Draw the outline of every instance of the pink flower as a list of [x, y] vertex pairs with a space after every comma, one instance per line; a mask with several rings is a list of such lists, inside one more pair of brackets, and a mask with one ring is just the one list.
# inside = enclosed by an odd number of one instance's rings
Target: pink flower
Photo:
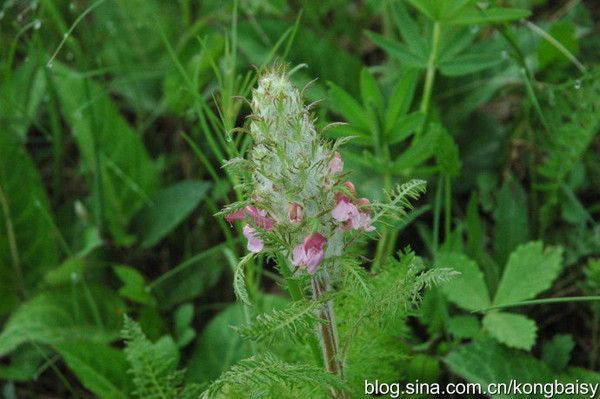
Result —
[[303, 211], [303, 207], [299, 204], [295, 202], [291, 202], [289, 206], [288, 213], [288, 218], [290, 222], [294, 223], [298, 223], [302, 222], [304, 215]]
[[333, 174], [340, 173], [343, 169], [344, 164], [340, 154], [336, 150], [333, 157], [330, 161], [328, 167], [329, 165], [329, 173]]
[[[369, 212], [359, 210], [355, 204], [351, 202], [348, 197], [341, 195], [337, 197], [338, 203], [331, 212], [333, 218], [338, 221], [343, 222], [343, 228], [348, 229], [363, 229], [368, 232], [376, 230], [372, 225], [372, 221]], [[357, 201], [360, 206], [365, 206], [370, 203], [367, 199], [362, 198]]]
[[244, 209], [240, 209], [238, 210], [225, 216], [225, 219], [231, 226], [233, 221], [240, 220], [244, 218], [245, 217], [245, 213]]
[[336, 199], [338, 200], [337, 204], [331, 212], [332, 217], [338, 221], [345, 222], [358, 215], [359, 212], [356, 206], [352, 203], [348, 197], [341, 195]]
[[248, 240], [247, 247], [248, 250], [254, 253], [260, 252], [264, 247], [264, 242], [258, 235], [256, 229], [246, 224], [243, 228], [243, 233], [247, 240]]
[[258, 209], [252, 206], [247, 206], [246, 211], [253, 219], [257, 226], [268, 231], [272, 230], [274, 225], [274, 220], [267, 216], [267, 211]]
[[319, 233], [312, 233], [305, 238], [302, 244], [295, 247], [293, 251], [293, 255], [292, 264], [297, 267], [306, 267], [308, 272], [313, 275], [316, 272], [318, 267], [322, 262], [324, 258], [324, 253], [323, 246], [326, 244], [327, 240], [324, 236]]

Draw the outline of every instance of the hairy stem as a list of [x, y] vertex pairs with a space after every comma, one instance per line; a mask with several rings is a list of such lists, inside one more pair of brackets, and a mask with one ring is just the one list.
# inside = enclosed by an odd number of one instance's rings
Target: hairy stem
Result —
[[[332, 302], [328, 300], [319, 312], [319, 317], [326, 322], [318, 324], [318, 333], [323, 354], [323, 358], [327, 371], [337, 376], [343, 381], [344, 376], [343, 365], [338, 356], [339, 348], [337, 333]], [[327, 282], [321, 277], [314, 275], [311, 280], [311, 285], [314, 299], [317, 300], [321, 299], [328, 289]], [[343, 399], [347, 397], [344, 391], [333, 388], [331, 390], [331, 397], [334, 399]]]

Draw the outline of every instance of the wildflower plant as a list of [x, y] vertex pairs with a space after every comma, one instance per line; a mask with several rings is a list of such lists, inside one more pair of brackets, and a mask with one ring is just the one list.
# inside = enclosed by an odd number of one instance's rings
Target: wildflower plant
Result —
[[[251, 135], [254, 143], [245, 158], [237, 157], [226, 162], [225, 167], [240, 178], [244, 200], [228, 205], [220, 214], [230, 223], [240, 220], [249, 253], [235, 269], [234, 287], [238, 298], [247, 305], [251, 305], [244, 281], [244, 268], [259, 253], [275, 260], [294, 302], [290, 309], [256, 317], [255, 321], [237, 330], [243, 337], [264, 338], [265, 332], [285, 331], [293, 334], [303, 332], [319, 364], [342, 384], [346, 381], [344, 357], [340, 349], [349, 342], [340, 342], [338, 326], [352, 326], [348, 320], [337, 321], [334, 313], [336, 296], [342, 298], [342, 293], [360, 286], [366, 298], [371, 297], [369, 276], [360, 266], [360, 260], [351, 249], [357, 242], [366, 238], [377, 238], [377, 223], [391, 216], [402, 216], [410, 206], [409, 199], [416, 199], [425, 189], [425, 181], [413, 180], [390, 192], [386, 203], [374, 203], [358, 195], [359, 191], [350, 180], [350, 173], [345, 170], [340, 148], [348, 138], [328, 142], [317, 129], [309, 107], [304, 104], [301, 91], [292, 84], [286, 66], [278, 65], [262, 73], [252, 94], [250, 122], [245, 131]], [[388, 292], [392, 297], [402, 298], [402, 308], [406, 309], [421, 287], [423, 278], [438, 282], [446, 279], [453, 273], [448, 269], [437, 269], [424, 273], [410, 264], [411, 273], [403, 274], [407, 284], [401, 287], [403, 294]], [[347, 398], [347, 387], [329, 384], [331, 398]], [[365, 302], [357, 314], [371, 308]], [[353, 327], [348, 327], [349, 336], [354, 336]], [[227, 385], [219, 380], [219, 389]], [[207, 393], [216, 394], [210, 388]]]

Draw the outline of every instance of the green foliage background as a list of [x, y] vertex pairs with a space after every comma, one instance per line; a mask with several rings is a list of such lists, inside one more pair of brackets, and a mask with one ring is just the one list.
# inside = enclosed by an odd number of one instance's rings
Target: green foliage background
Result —
[[[278, 0], [200, 1], [116, 0], [5, 0], [0, 9], [0, 396], [5, 397], [196, 398], [204, 392], [219, 397], [328, 397], [326, 386], [340, 386], [359, 398], [362, 380], [499, 382], [508, 379], [600, 382], [600, 67], [600, 8], [596, 1], [497, 0], [484, 2], [439, 0], [294, 1]], [[329, 139], [353, 136], [341, 154], [360, 195], [379, 200], [413, 177], [427, 181], [428, 193], [397, 219], [378, 224], [379, 241], [352, 247], [366, 262], [348, 262], [335, 301], [348, 369], [347, 381], [340, 382], [310, 362], [316, 303], [286, 294], [293, 280], [271, 259], [256, 258], [239, 265], [246, 252], [239, 226], [230, 227], [217, 213], [225, 205], [241, 199], [237, 178], [221, 168], [223, 161], [243, 153], [252, 144], [249, 136], [236, 130], [246, 125], [247, 104], [258, 73], [275, 61], [299, 67], [291, 77], [300, 88], [317, 78], [304, 92], [307, 102], [323, 100], [314, 110], [320, 128], [337, 121], [325, 133]], [[461, 273], [446, 283], [445, 267]]]

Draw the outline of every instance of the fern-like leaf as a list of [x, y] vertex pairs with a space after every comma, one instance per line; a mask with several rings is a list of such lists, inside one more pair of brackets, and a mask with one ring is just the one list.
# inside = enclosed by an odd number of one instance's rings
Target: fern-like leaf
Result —
[[280, 336], [288, 338], [293, 338], [302, 343], [305, 337], [313, 332], [314, 324], [322, 321], [315, 312], [324, 304], [319, 301], [300, 300], [292, 303], [286, 308], [282, 310], [273, 310], [267, 314], [259, 315], [254, 322], [235, 328], [235, 329], [242, 338], [257, 341], [261, 341], [267, 338], [272, 338], [276, 336]]
[[144, 334], [136, 322], [125, 316], [122, 336], [126, 343], [124, 351], [127, 359], [131, 367], [129, 372], [133, 377], [133, 381], [136, 388], [134, 394], [138, 397], [144, 399], [171, 399], [178, 398], [181, 391], [180, 387], [183, 379], [183, 372], [176, 370], [178, 355], [175, 343], [168, 337], [161, 339], [155, 343], [151, 343]]
[[235, 296], [236, 294], [237, 299], [241, 301], [248, 306], [252, 306], [249, 297], [246, 286], [244, 267], [255, 255], [254, 253], [250, 253], [243, 257], [235, 268], [234, 273], [234, 281], [233, 281]]
[[380, 210], [373, 218], [373, 223], [375, 222], [385, 215], [395, 218], [399, 218], [405, 216], [408, 210], [412, 209], [412, 205], [410, 201], [418, 199], [426, 190], [426, 181], [422, 180], [415, 179], [398, 186], [393, 190], [385, 193], [389, 203], [377, 204], [376, 205]]
[[248, 397], [277, 385], [292, 386], [334, 387], [343, 389], [343, 384], [338, 378], [319, 367], [312, 365], [287, 363], [266, 352], [241, 361], [226, 372], [218, 379], [212, 383], [202, 396], [203, 399], [209, 399], [228, 389], [243, 390]]

